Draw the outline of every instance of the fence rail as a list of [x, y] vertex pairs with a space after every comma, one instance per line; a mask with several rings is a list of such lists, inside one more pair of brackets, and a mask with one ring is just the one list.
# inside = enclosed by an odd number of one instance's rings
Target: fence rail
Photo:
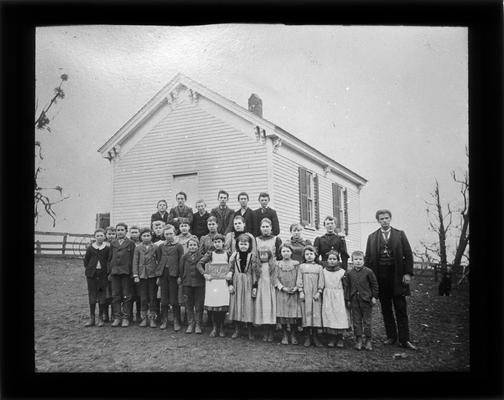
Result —
[[[35, 231], [34, 252], [37, 256], [51, 256], [74, 257], [82, 258], [85, 254], [86, 249], [92, 241], [94, 235], [88, 234], [79, 234], [64, 232], [51, 232]], [[54, 240], [55, 236], [61, 237], [61, 240]]]

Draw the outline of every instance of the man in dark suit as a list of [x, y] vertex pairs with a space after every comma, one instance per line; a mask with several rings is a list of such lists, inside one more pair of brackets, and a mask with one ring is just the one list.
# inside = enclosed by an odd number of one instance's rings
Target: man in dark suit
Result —
[[187, 200], [187, 196], [185, 192], [180, 192], [176, 194], [177, 206], [171, 208], [168, 217], [168, 224], [175, 226], [177, 236], [180, 232], [179, 227], [181, 223], [185, 223], [191, 226], [193, 221], [193, 209], [184, 204]]
[[255, 219], [255, 232], [252, 232], [255, 237], [260, 236], [261, 232], [260, 228], [261, 226], [261, 222], [263, 218], [269, 218], [272, 222], [272, 236], [278, 236], [280, 232], [279, 223], [278, 217], [276, 211], [268, 206], [270, 199], [269, 194], [265, 192], [261, 192], [259, 195], [258, 200], [261, 205], [262, 206], [254, 211]]
[[248, 207], [249, 196], [246, 192], [242, 192], [238, 194], [238, 201], [240, 205], [240, 209], [235, 211], [234, 216], [242, 216], [245, 220], [245, 232], [250, 232], [253, 236], [256, 232], [254, 211]]
[[324, 225], [326, 229], [326, 234], [315, 238], [314, 245], [317, 251], [317, 257], [321, 257], [322, 266], [323, 264], [324, 268], [327, 264], [328, 253], [332, 250], [337, 251], [340, 255], [343, 270], [347, 270], [348, 259], [349, 257], [347, 250], [346, 243], [344, 235], [336, 233], [336, 223], [335, 218], [331, 216], [327, 216], [324, 221]]
[[151, 224], [152, 226], [152, 222], [159, 220], [163, 221], [166, 225], [168, 223], [168, 219], [167, 204], [166, 200], [159, 200], [157, 204], [157, 207], [158, 211], [151, 216]]
[[216, 217], [218, 226], [218, 233], [225, 235], [233, 230], [233, 225], [234, 211], [226, 205], [229, 198], [229, 193], [221, 189], [218, 193], [219, 206], [211, 210], [210, 215]]
[[378, 210], [375, 217], [381, 226], [381, 228], [369, 235], [366, 246], [365, 265], [373, 270], [377, 277], [379, 288], [379, 297], [387, 338], [386, 344], [394, 344], [398, 339], [400, 345], [405, 348], [416, 350], [415, 346], [410, 342], [408, 320], [406, 296], [411, 295], [409, 286], [413, 272], [413, 257], [410, 245], [404, 232], [391, 227], [390, 224], [392, 216], [390, 210]]

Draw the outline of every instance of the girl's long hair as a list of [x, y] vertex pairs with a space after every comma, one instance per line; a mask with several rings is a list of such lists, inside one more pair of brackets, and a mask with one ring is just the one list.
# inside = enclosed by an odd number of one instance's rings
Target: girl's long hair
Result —
[[249, 247], [247, 251], [247, 253], [250, 253], [252, 250], [253, 245], [252, 241], [252, 237], [245, 233], [242, 233], [236, 238], [235, 243], [235, 251], [239, 253], [240, 251], [239, 246], [239, 242], [242, 241], [246, 241], [249, 243]]

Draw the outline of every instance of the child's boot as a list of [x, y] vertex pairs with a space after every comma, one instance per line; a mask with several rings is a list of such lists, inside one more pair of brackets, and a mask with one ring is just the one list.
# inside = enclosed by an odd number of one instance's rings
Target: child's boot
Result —
[[110, 321], [109, 314], [110, 304], [105, 303], [104, 308], [103, 320], [105, 323], [109, 323]]
[[187, 314], [187, 318], [188, 322], [187, 328], [185, 332], [186, 334], [190, 334], [194, 332], [194, 323], [195, 325], [194, 318], [194, 311], [192, 310], [186, 310]]
[[335, 347], [336, 341], [335, 337], [331, 335], [331, 338], [329, 342], [328, 343], [328, 347], [332, 348]]
[[89, 305], [90, 311], [90, 317], [88, 321], [85, 325], [85, 327], [90, 327], [95, 325], [95, 317], [96, 303], [94, 303]]
[[161, 318], [161, 322], [160, 329], [164, 329], [163, 330], [167, 328], [168, 320], [168, 306], [166, 305], [161, 305], [161, 313], [160, 311]]
[[221, 337], [225, 337], [224, 325], [224, 321], [223, 320], [219, 322], [219, 336]]
[[250, 322], [248, 325], [248, 339], [252, 341], [253, 339], [254, 341], [254, 336], [252, 330], [252, 325]]
[[311, 344], [311, 335], [310, 328], [305, 328], [305, 338], [304, 345], [305, 347], [309, 347]]
[[286, 345], [288, 344], [288, 333], [286, 327], [283, 327], [283, 337], [281, 341], [281, 344]]
[[181, 316], [180, 310], [180, 306], [178, 304], [173, 306], [173, 316], [174, 322], [173, 320], [174, 331], [178, 332], [181, 328], [180, 316]]
[[99, 309], [97, 325], [99, 327], [103, 327], [104, 325], [103, 316], [104, 310], [104, 306], [101, 304], [99, 304]]
[[212, 322], [212, 331], [211, 331], [209, 336], [212, 337], [216, 337], [217, 333], [217, 323], [214, 319]]
[[342, 334], [338, 334], [337, 337], [337, 341], [336, 346], [339, 348], [343, 348], [344, 346], [343, 338]]
[[239, 337], [239, 329], [238, 322], [235, 322], [235, 328], [233, 333], [231, 337], [233, 339], [235, 339]]
[[361, 336], [357, 336], [356, 339], [356, 343], [354, 347], [357, 350], [361, 350], [362, 348], [362, 338]]
[[365, 346], [365, 350], [370, 351], [374, 348], [372, 348], [371, 338], [366, 338]]
[[272, 325], [271, 324], [268, 328], [268, 336], [267, 341], [269, 342], [273, 342], [274, 336], [274, 326]]
[[141, 321], [139, 325], [141, 327], [147, 327], [147, 312], [145, 311], [141, 311], [140, 321], [141, 319]]
[[195, 328], [194, 330], [196, 334], [202, 334], [201, 322], [200, 321], [196, 321], [195, 324]]
[[156, 317], [156, 313], [154, 311], [150, 311], [149, 314], [149, 326], [152, 328], [157, 328]]
[[267, 342], [268, 338], [268, 333], [269, 327], [267, 326], [264, 327], [264, 332], [262, 340], [263, 342]]
[[290, 334], [291, 338], [291, 342], [293, 345], [297, 345], [298, 343], [297, 339], [296, 338], [296, 333], [295, 335], [296, 330], [295, 327], [291, 327], [291, 331]]
[[89, 319], [84, 326], [87, 327], [95, 326], [95, 315], [90, 315]]
[[320, 341], [318, 337], [317, 328], [313, 328], [313, 341], [316, 347], [322, 347], [324, 346], [321, 341]]

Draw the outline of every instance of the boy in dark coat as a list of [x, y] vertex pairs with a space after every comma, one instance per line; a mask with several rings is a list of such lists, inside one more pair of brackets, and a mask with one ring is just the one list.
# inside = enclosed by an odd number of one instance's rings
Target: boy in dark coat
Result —
[[106, 290], [108, 282], [107, 279], [107, 263], [109, 255], [109, 247], [104, 243], [105, 237], [105, 231], [102, 229], [98, 229], [94, 232], [95, 242], [90, 245], [87, 249], [84, 259], [85, 274], [87, 281], [88, 292], [90, 312], [90, 318], [85, 327], [95, 326], [95, 316], [96, 304], [98, 301], [99, 307], [99, 313], [97, 326], [104, 326], [103, 315], [105, 312], [105, 306]]
[[108, 263], [108, 273], [112, 286], [112, 304], [114, 320], [111, 326], [116, 328], [120, 325], [123, 327], [129, 327], [129, 316], [131, 312], [131, 306], [132, 292], [131, 288], [132, 282], [132, 264], [135, 247], [135, 243], [126, 237], [127, 227], [126, 223], [118, 223], [116, 226], [116, 233], [117, 239], [113, 240], [110, 245], [110, 251]]
[[181, 266], [181, 276], [183, 288], [183, 296], [188, 318], [188, 324], [186, 333], [190, 334], [194, 331], [197, 335], [202, 333], [201, 325], [202, 321], [205, 293], [205, 279], [197, 267], [198, 263], [202, 257], [198, 251], [199, 243], [197, 238], [193, 236], [187, 241], [188, 252], [182, 257]]
[[180, 234], [179, 225], [184, 222], [190, 226], [192, 225], [193, 217], [193, 210], [184, 203], [187, 201], [187, 196], [185, 192], [180, 192], [176, 194], [177, 206], [171, 208], [169, 214], [168, 219], [168, 223], [174, 226], [176, 230], [176, 234]]
[[255, 232], [252, 232], [255, 237], [260, 236], [261, 232], [260, 225], [261, 227], [261, 221], [265, 218], [269, 218], [272, 222], [272, 235], [277, 237], [280, 233], [279, 222], [278, 217], [276, 211], [268, 206], [270, 199], [269, 194], [265, 192], [261, 192], [259, 195], [258, 200], [261, 205], [262, 206], [254, 211], [255, 221]]
[[161, 289], [161, 322], [160, 329], [166, 329], [168, 318], [168, 307], [172, 304], [174, 317], [174, 331], [178, 331], [181, 329], [180, 320], [180, 307], [178, 299], [178, 286], [181, 282], [180, 273], [180, 266], [184, 250], [182, 245], [175, 242], [175, 229], [173, 225], [168, 224], [164, 229], [165, 240], [157, 249], [157, 258], [159, 261], [159, 267], [162, 272], [158, 282]]
[[249, 197], [246, 192], [242, 192], [238, 194], [238, 201], [240, 205], [240, 209], [236, 210], [234, 214], [233, 221], [235, 216], [242, 216], [245, 221], [245, 232], [251, 233], [253, 236], [256, 232], [256, 224], [254, 211], [248, 207]]
[[158, 211], [151, 216], [151, 224], [152, 226], [152, 222], [157, 221], [159, 220], [164, 222], [166, 225], [168, 222], [168, 216], [169, 216], [167, 211], [167, 204], [166, 200], [159, 200], [157, 204], [157, 207]]
[[409, 326], [406, 297], [410, 295], [410, 284], [413, 273], [413, 257], [410, 245], [404, 232], [390, 227], [391, 215], [390, 210], [377, 210], [376, 218], [381, 228], [369, 235], [366, 246], [365, 265], [373, 270], [378, 280], [379, 290], [379, 297], [387, 338], [386, 344], [394, 344], [398, 339], [401, 347], [416, 350], [415, 346], [410, 342], [409, 333]]
[[227, 202], [229, 198], [229, 194], [224, 190], [220, 190], [218, 193], [219, 206], [211, 210], [210, 215], [217, 218], [218, 229], [218, 233], [225, 235], [230, 232], [233, 228], [233, 223], [234, 211], [227, 206]]
[[206, 210], [206, 205], [204, 200], [198, 200], [196, 203], [197, 212], [193, 214], [193, 220], [191, 228], [191, 233], [199, 239], [203, 236], [208, 234], [209, 232], [207, 225], [207, 221], [210, 215]]
[[376, 300], [379, 294], [378, 289], [378, 283], [375, 275], [372, 270], [364, 266], [364, 252], [355, 250], [352, 254], [353, 268], [346, 273], [347, 277], [347, 304], [351, 311], [353, 325], [353, 329], [356, 340], [355, 349], [361, 350], [362, 346], [362, 334], [366, 336], [365, 350], [372, 350], [371, 338], [372, 334], [371, 324], [372, 306], [376, 304]]

